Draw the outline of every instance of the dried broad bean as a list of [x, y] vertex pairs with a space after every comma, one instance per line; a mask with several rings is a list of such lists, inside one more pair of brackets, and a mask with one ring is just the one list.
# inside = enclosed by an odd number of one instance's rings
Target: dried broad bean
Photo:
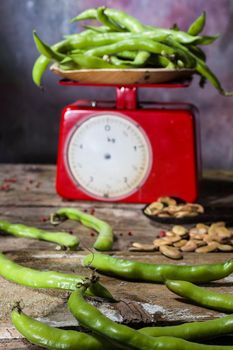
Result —
[[182, 255], [178, 249], [174, 247], [165, 245], [163, 245], [159, 247], [160, 252], [164, 255], [172, 259], [182, 259]]

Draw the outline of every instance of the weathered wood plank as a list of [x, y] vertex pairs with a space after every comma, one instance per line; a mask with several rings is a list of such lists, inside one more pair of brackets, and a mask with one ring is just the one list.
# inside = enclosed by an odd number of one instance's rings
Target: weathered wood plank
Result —
[[[8, 254], [8, 256], [23, 265], [39, 269], [50, 269], [81, 274], [89, 275], [90, 271], [80, 265], [84, 254], [88, 253], [96, 237], [95, 233], [76, 222], [68, 221], [61, 223], [57, 228], [50, 225], [48, 218], [50, 213], [61, 207], [70, 206], [93, 212], [98, 217], [109, 222], [113, 226], [115, 238], [113, 249], [115, 254], [120, 256], [143, 261], [162, 263], [172, 261], [156, 253], [132, 253], [127, 250], [133, 241], [149, 243], [162, 231], [170, 226], [157, 224], [147, 219], [142, 213], [143, 204], [132, 204], [72, 201], [65, 201], [58, 196], [55, 191], [55, 166], [25, 165], [0, 165], [0, 206], [1, 218], [14, 222], [21, 223], [53, 231], [62, 230], [71, 231], [80, 238], [80, 246], [76, 252], [57, 251], [55, 246], [51, 243], [18, 238], [0, 233], [0, 250]], [[219, 317], [223, 314], [198, 307], [184, 302], [175, 296], [162, 285], [122, 281], [101, 275], [101, 280], [110, 290], [119, 301], [113, 305], [96, 299], [92, 302], [109, 317], [120, 322], [136, 326], [155, 323], [160, 324], [170, 324], [196, 320], [204, 320]], [[77, 326], [77, 323], [67, 309], [67, 292], [61, 291], [28, 288], [12, 283], [0, 278], [0, 349], [26, 349], [35, 350], [39, 348], [29, 344], [23, 339], [10, 323], [10, 312], [12, 304], [17, 300], [21, 300], [25, 306], [25, 312], [54, 326]], [[210, 205], [233, 206], [233, 172], [209, 172], [201, 183], [201, 202]], [[214, 253], [205, 255], [192, 253], [187, 253], [182, 261], [173, 263], [190, 264], [220, 262], [232, 257], [231, 253], [226, 254]], [[233, 275], [214, 284], [214, 290], [229, 293], [233, 283]]]
[[8, 339], [4, 340], [0, 340], [0, 349], [9, 350], [41, 350], [42, 348], [31, 344], [25, 339]]
[[[63, 199], [57, 195], [55, 188], [55, 176], [56, 167], [51, 165], [8, 165], [2, 164], [0, 167], [0, 185], [8, 185], [4, 191], [4, 188], [0, 192], [0, 201], [2, 206], [24, 206], [28, 207], [47, 206], [73, 206], [81, 205], [83, 208], [93, 206], [93, 202], [69, 201]], [[94, 207], [107, 207], [112, 208], [118, 206], [120, 204], [95, 202]], [[131, 204], [135, 208], [141, 208], [143, 205]], [[128, 204], [121, 204], [121, 207], [128, 207]]]
[[[115, 239], [113, 250], [127, 250], [131, 243], [136, 241], [143, 242], [151, 242], [158, 234], [161, 229], [168, 227], [167, 225], [160, 225], [154, 223], [144, 216], [141, 210], [137, 210], [130, 208], [104, 208], [100, 207], [95, 209], [95, 216], [108, 222], [113, 228]], [[31, 207], [30, 209], [27, 207], [14, 207], [0, 207], [1, 219], [4, 219], [14, 223], [20, 223], [53, 231], [69, 231], [78, 236], [80, 240], [80, 248], [91, 248], [96, 238], [96, 233], [80, 224], [80, 223], [68, 220], [54, 227], [49, 221], [49, 215], [57, 209], [54, 207]], [[54, 244], [47, 242], [18, 238], [0, 233], [0, 250], [4, 251], [9, 250], [52, 249], [57, 248]]]
[[[105, 276], [101, 276], [101, 280], [110, 290], [119, 302], [112, 304], [102, 301], [97, 298], [93, 303], [103, 312], [112, 319], [121, 322], [127, 323], [131, 325], [169, 324], [199, 320], [205, 320], [223, 316], [222, 313], [204, 309], [200, 307], [184, 302], [168, 290], [164, 285], [147, 283], [128, 282]], [[12, 306], [15, 302], [20, 300], [24, 306], [25, 312], [46, 322], [54, 326], [64, 327], [65, 326], [77, 326], [77, 322], [67, 309], [67, 300], [69, 293], [65, 291], [38, 289], [34, 289], [18, 285], [0, 278], [0, 319], [1, 323], [0, 332], [0, 339], [5, 339], [12, 334], [12, 339], [16, 336], [10, 321], [10, 311]], [[62, 252], [40, 251], [35, 250], [31, 252], [12, 252], [7, 255], [22, 265], [44, 270], [55, 270], [67, 272], [71, 272], [87, 276], [90, 274], [90, 270], [81, 266], [83, 257], [87, 252]], [[191, 253], [185, 255], [185, 264], [209, 263], [214, 261], [219, 262], [232, 257], [232, 254], [218, 254], [216, 253], [205, 255]], [[158, 254], [133, 254], [126, 252], [120, 252], [117, 256], [144, 261], [159, 263], [167, 262], [167, 259]], [[221, 292], [229, 293], [233, 283], [233, 275], [209, 285], [209, 288]], [[177, 265], [182, 262], [176, 262]]]
[[[1, 190], [0, 195], [0, 201], [2, 206], [58, 206], [63, 206], [67, 205], [74, 206], [81, 205], [83, 208], [93, 206], [93, 202], [77, 202], [64, 200], [57, 195], [55, 189], [55, 177], [56, 167], [53, 165], [8, 165], [2, 164], [0, 167], [0, 185], [5, 184], [9, 185], [9, 190]], [[203, 203], [223, 205], [232, 205], [233, 201], [233, 172], [217, 171], [209, 171], [204, 173], [200, 188], [200, 199]], [[113, 208], [117, 207], [126, 208], [142, 208], [142, 205], [134, 204], [104, 203], [100, 202], [95, 202], [94, 207], [102, 207]], [[10, 179], [16, 182], [5, 182]]]

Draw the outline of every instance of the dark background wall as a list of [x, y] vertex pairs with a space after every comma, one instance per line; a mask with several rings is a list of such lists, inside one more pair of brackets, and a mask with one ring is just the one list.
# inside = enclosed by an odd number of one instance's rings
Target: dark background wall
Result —
[[[80, 24], [69, 24], [67, 20], [87, 8], [102, 5], [110, 6], [125, 10], [139, 18], [142, 22], [160, 26], [169, 27], [176, 22], [184, 30], [203, 10], [207, 10], [207, 22], [205, 33], [211, 34], [220, 33], [221, 37], [218, 41], [206, 49], [209, 65], [220, 79], [224, 87], [229, 90], [233, 88], [233, 0], [134, 0], [0, 0], [0, 7], [0, 126], [0, 162], [16, 162], [55, 163], [57, 146], [60, 111], [63, 106], [79, 98], [102, 98], [110, 99], [114, 98], [114, 89], [96, 89], [84, 87], [80, 88], [58, 86], [58, 78], [48, 71], [43, 78], [45, 89], [44, 93], [32, 84], [31, 71], [35, 59], [38, 55], [32, 39], [32, 32], [34, 28], [45, 41], [51, 44], [61, 40], [62, 35], [81, 30]], [[196, 77], [192, 85], [189, 89], [173, 91], [146, 89], [140, 92], [140, 98], [167, 101], [179, 100], [193, 102], [200, 110], [201, 133], [203, 164], [205, 168], [214, 168], [233, 169], [233, 98], [220, 96], [217, 91], [208, 83], [204, 90], [198, 87], [198, 80]]]

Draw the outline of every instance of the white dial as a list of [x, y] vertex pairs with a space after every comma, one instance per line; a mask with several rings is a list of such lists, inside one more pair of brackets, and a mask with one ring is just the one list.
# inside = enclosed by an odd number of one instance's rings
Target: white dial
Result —
[[151, 166], [151, 147], [148, 139], [141, 127], [128, 117], [122, 114], [108, 112], [104, 113], [94, 114], [87, 119], [76, 126], [71, 135], [67, 147], [67, 161], [70, 172], [77, 185], [85, 192], [98, 199], [112, 200], [125, 198], [139, 189], [146, 179], [149, 173]]

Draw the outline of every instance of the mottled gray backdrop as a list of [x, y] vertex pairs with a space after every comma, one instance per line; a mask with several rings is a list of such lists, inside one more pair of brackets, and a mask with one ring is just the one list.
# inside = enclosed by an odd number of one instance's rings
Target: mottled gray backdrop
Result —
[[[220, 33], [222, 38], [206, 50], [210, 67], [214, 70], [226, 89], [233, 89], [233, 0], [227, 0], [85, 0], [0, 0], [0, 101], [1, 115], [0, 138], [0, 162], [19, 162], [52, 163], [56, 162], [56, 157], [60, 111], [62, 107], [78, 98], [102, 98], [111, 99], [115, 96], [113, 89], [73, 88], [61, 87], [57, 85], [58, 79], [52, 73], [47, 72], [44, 77], [45, 92], [41, 92], [31, 81], [31, 69], [37, 54], [32, 38], [32, 31], [34, 27], [44, 40], [51, 44], [60, 40], [62, 35], [81, 30], [80, 24], [68, 24], [68, 19], [85, 9], [102, 5], [110, 6], [125, 10], [139, 18], [142, 22], [166, 27], [170, 27], [175, 22], [184, 30], [203, 10], [207, 10], [207, 23], [205, 33], [211, 34]], [[179, 100], [193, 102], [200, 109], [200, 117], [203, 164], [205, 168], [216, 168], [233, 169], [233, 99], [220, 96], [217, 91], [208, 84], [203, 91], [198, 86], [197, 77], [190, 88], [175, 91], [155, 90], [146, 89], [140, 92], [140, 97], [144, 99], [165, 100]]]

